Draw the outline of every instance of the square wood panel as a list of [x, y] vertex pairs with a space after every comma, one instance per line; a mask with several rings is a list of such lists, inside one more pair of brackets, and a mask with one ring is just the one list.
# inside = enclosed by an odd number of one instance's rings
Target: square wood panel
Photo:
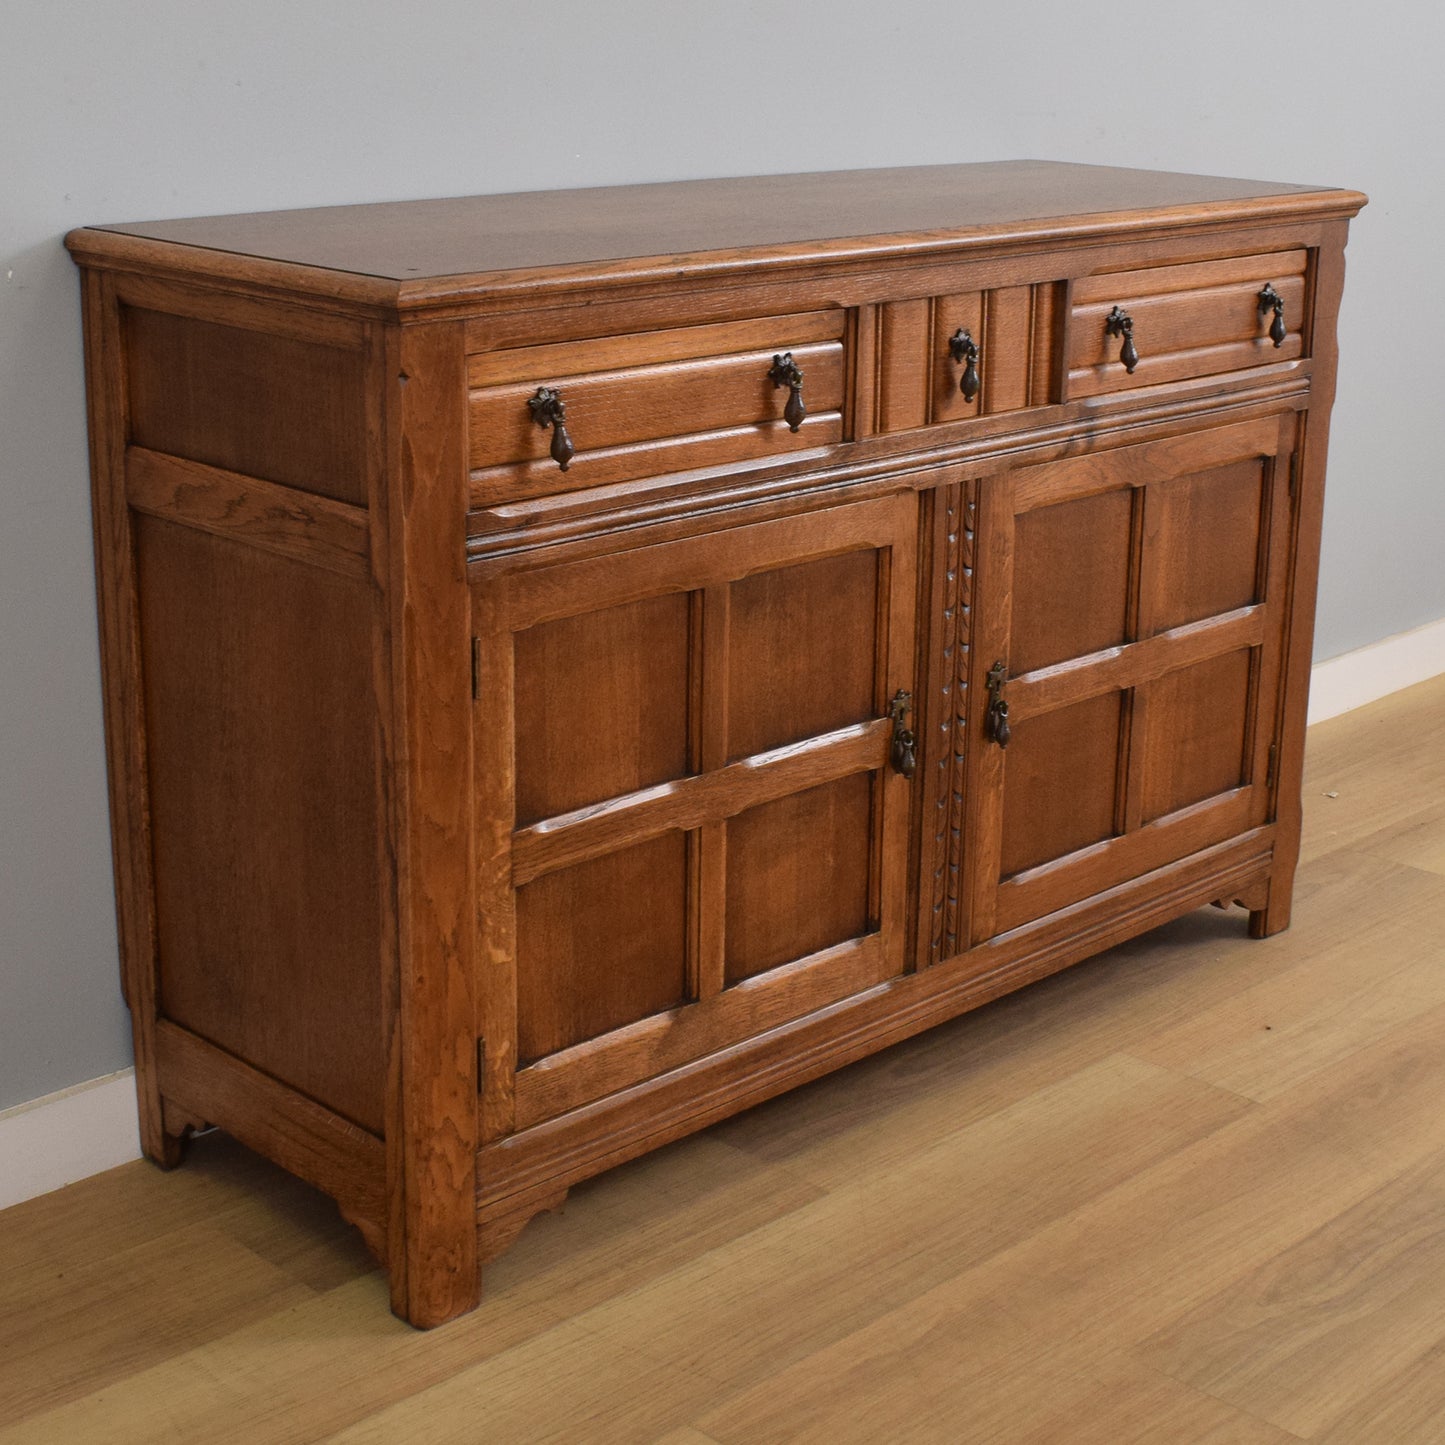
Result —
[[1148, 748], [1143, 787], [1143, 821], [1149, 821], [1239, 786], [1244, 780], [1244, 754], [1250, 698], [1251, 652], [1244, 648], [1158, 678], [1147, 688]]
[[1145, 575], [1150, 579], [1146, 606], [1152, 607], [1153, 633], [1247, 606], [1258, 600], [1262, 520], [1264, 461], [1253, 457], [1235, 464], [1158, 483], [1150, 487], [1146, 505]]
[[860, 773], [745, 811], [727, 824], [726, 933], [726, 982], [732, 983], [867, 933], [873, 774]]
[[1123, 693], [1111, 692], [1015, 724], [1007, 751], [1001, 876], [1007, 877], [1105, 839], [1114, 834]]
[[687, 995], [686, 949], [687, 835], [674, 830], [643, 843], [540, 877], [517, 891], [517, 1022], [520, 1065], [683, 1003]]
[[879, 552], [870, 548], [754, 574], [733, 584], [730, 596], [728, 754], [734, 760], [873, 717], [879, 575]]
[[517, 634], [515, 646], [516, 772], [516, 818], [519, 826], [684, 775], [688, 771], [690, 600], [687, 593], [672, 593], [543, 623]]
[[1013, 603], [1009, 664], [1013, 676], [1121, 644], [1127, 639], [1132, 503], [1130, 491], [1115, 490], [1021, 513], [1016, 519]]
[[361, 583], [208, 533], [141, 516], [136, 521], [144, 695], [151, 745], [148, 755], [161, 1009], [165, 1016], [376, 1133], [383, 1125], [383, 1047], [376, 828], [374, 731], [369, 721], [370, 648]]

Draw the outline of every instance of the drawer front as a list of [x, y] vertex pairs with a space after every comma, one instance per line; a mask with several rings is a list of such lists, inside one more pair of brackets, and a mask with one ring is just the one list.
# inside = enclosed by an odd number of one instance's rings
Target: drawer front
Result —
[[[839, 309], [485, 353], [470, 358], [470, 459], [474, 501], [500, 501], [769, 456], [841, 441], [845, 384], [845, 313]], [[563, 423], [574, 451], [565, 473], [553, 455], [554, 429], [539, 424], [530, 403], [541, 387], [558, 394], [565, 408]], [[796, 432], [785, 418], [791, 387], [774, 382], [774, 359], [787, 352], [802, 376], [801, 398], [807, 414]]]
[[[1076, 281], [1072, 293], [1068, 351], [1068, 397], [1076, 398], [1295, 359], [1302, 355], [1307, 251], [1299, 250], [1095, 275]], [[1267, 285], [1280, 300], [1284, 336], [1277, 346], [1271, 336], [1276, 308], [1260, 297]], [[1121, 357], [1130, 338], [1138, 359], [1131, 374]], [[1109, 322], [1117, 307], [1128, 318], [1127, 335]]]
[[869, 430], [883, 434], [1045, 405], [1057, 400], [1056, 319], [1061, 310], [1062, 284], [1047, 282], [983, 291], [958, 292], [884, 304], [877, 308], [876, 335], [878, 362]]

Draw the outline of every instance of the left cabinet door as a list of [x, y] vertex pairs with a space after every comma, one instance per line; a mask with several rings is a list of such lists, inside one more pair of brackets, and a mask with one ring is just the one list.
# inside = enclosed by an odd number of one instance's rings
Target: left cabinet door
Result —
[[478, 681], [475, 719], [484, 1137], [520, 1130], [856, 993], [902, 971], [910, 783], [893, 764], [892, 699], [912, 689], [918, 500], [910, 493], [579, 560], [478, 570], [473, 589]]

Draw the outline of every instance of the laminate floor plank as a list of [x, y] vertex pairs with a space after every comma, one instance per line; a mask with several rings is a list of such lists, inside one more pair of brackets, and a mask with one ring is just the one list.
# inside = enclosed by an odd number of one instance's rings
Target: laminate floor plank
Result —
[[585, 1441], [589, 1445], [629, 1445], [681, 1426], [714, 1394], [714, 1384], [655, 1361], [587, 1329], [582, 1321], [572, 1321], [481, 1363], [469, 1366], [326, 1439], [338, 1445], [473, 1445], [477, 1442], [504, 1442], [508, 1445], [554, 1445]]
[[1131, 1046], [1130, 1053], [1152, 1062], [1177, 1069], [1259, 1101], [1272, 1099], [1322, 1070], [1336, 1067], [1344, 1056], [1387, 1035], [1393, 1028], [1445, 1002], [1445, 952], [1440, 931], [1445, 915], [1445, 881], [1412, 872], [1406, 876], [1418, 880], [1407, 907], [1397, 906], [1365, 942], [1356, 937], [1314, 950], [1295, 966], [1277, 973], [1180, 1023]]
[[1348, 1411], [1315, 1438], [1317, 1445], [1361, 1445], [1377, 1441], [1384, 1445], [1438, 1445], [1445, 1437], [1445, 1346], [1439, 1345], [1413, 1359], [1375, 1389], [1362, 1393]]
[[1309, 729], [1303, 795], [1306, 825], [1301, 857], [1309, 861], [1344, 844], [1395, 826], [1445, 797], [1445, 679], [1444, 674]]
[[935, 1287], [962, 1302], [987, 1302], [1033, 1329], [1067, 1338], [1083, 1330], [1118, 1349], [1130, 1349], [1181, 1319], [1205, 1300], [1242, 1280], [1445, 1147], [1445, 1011], [1444, 1006], [1412, 1020], [1385, 1039], [1354, 1054], [1323, 1080], [1313, 1079], [1171, 1156], [979, 1266]]
[[390, 1315], [385, 1280], [374, 1270], [353, 1282], [264, 1317], [212, 1339], [195, 1338], [189, 1348], [173, 1346], [166, 1359], [0, 1433], [0, 1445], [50, 1445], [54, 1442], [103, 1442], [107, 1445], [187, 1445], [192, 1442], [281, 1445], [318, 1441], [398, 1402], [560, 1327], [563, 1315], [535, 1302], [519, 1305], [501, 1292], [486, 1297], [476, 1312], [438, 1331], [419, 1333]]
[[1421, 813], [1413, 813], [1396, 823], [1381, 829], [1361, 840], [1357, 846], [1361, 852], [1445, 877], [1445, 803]]
[[1139, 1356], [1166, 1374], [1310, 1439], [1339, 1422], [1360, 1394], [1381, 1388], [1399, 1372], [1401, 1362], [1436, 1352], [1445, 1342], [1445, 1153], [1444, 1149], [1423, 1160], [1220, 1294], [1205, 1300], [1180, 1321], [1142, 1343]]
[[[63, 1271], [7, 1298], [0, 1322], [0, 1421], [18, 1420], [113, 1383], [164, 1359], [193, 1342], [227, 1332], [239, 1321], [267, 1317], [313, 1295], [275, 1266], [206, 1225], [194, 1225], [157, 1240]], [[143, 1319], [135, 1312], [138, 1299], [145, 1301]]]
[[832, 1342], [956, 1274], [1065, 1217], [1155, 1162], [1234, 1122], [1255, 1107], [1236, 1096], [1136, 1061], [1112, 1057], [885, 1170], [868, 1172], [781, 1221], [707, 1254], [664, 1277], [580, 1318], [608, 1338], [675, 1368], [731, 1385], [775, 1370]]
[[879, 1441], [942, 1445], [1232, 1445], [1292, 1445], [1298, 1437], [1219, 1400], [1090, 1343], [1087, 1334], [1064, 1340], [1027, 1331], [1006, 1316], [984, 1309], [959, 1311], [936, 1293], [898, 1309], [707, 1412], [697, 1422], [720, 1445], [872, 1445]]
[[784, 1164], [758, 1164], [707, 1131], [643, 1157], [575, 1188], [561, 1210], [535, 1218], [515, 1247], [484, 1268], [484, 1293], [503, 1293], [518, 1306], [564, 1300], [573, 1315], [640, 1286], [705, 1253], [793, 1213], [824, 1196], [821, 1189]]

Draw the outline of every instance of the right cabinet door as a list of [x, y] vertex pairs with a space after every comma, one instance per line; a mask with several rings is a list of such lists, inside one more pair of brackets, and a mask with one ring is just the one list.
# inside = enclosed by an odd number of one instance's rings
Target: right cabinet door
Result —
[[1022, 469], [982, 481], [979, 498], [976, 609], [969, 716], [972, 862], [969, 937], [978, 943], [1268, 822], [1290, 548], [1290, 455], [1297, 423], [1290, 414], [1220, 427]]

